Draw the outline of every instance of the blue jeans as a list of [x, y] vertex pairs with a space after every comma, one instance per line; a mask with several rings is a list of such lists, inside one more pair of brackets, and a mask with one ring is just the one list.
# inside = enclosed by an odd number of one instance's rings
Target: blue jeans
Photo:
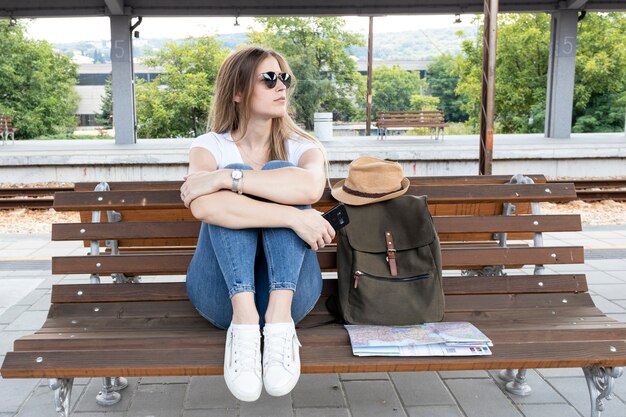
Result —
[[[322, 277], [316, 253], [292, 230], [287, 228], [265, 228], [231, 229], [205, 223], [202, 223], [196, 250], [187, 272], [186, 286], [189, 299], [200, 314], [217, 327], [227, 329], [232, 319], [232, 306], [230, 298], [239, 292], [254, 292], [256, 306], [262, 321], [269, 302], [269, 293], [274, 290], [282, 290], [286, 289], [294, 291], [291, 313], [294, 323], [302, 320], [312, 309], [319, 298], [322, 286]], [[294, 166], [289, 161], [270, 161], [262, 168], [266, 170]], [[244, 164], [230, 164], [225, 168], [252, 169]], [[302, 209], [310, 206], [297, 206]]]

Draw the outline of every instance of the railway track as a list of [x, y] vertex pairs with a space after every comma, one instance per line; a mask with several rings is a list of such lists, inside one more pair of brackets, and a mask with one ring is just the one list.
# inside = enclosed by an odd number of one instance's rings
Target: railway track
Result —
[[[40, 209], [47, 209], [52, 207], [54, 193], [61, 191], [72, 191], [73, 187], [50, 187], [46, 188], [0, 188], [0, 209], [13, 209], [17, 208]], [[626, 179], [618, 179], [616, 180], [560, 180], [548, 181], [551, 183], [564, 183], [573, 182], [579, 199], [587, 202], [605, 200], [626, 201]]]

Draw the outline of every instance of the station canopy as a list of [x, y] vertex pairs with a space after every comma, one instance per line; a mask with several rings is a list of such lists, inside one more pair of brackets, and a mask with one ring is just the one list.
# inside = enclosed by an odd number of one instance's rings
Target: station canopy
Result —
[[[393, 14], [437, 14], [482, 13], [484, 8], [483, 0], [318, 0], [141, 0], [0, 0], [0, 16], [18, 18], [127, 15], [148, 17], [185, 16], [277, 16], [356, 15], [371, 16]], [[499, 0], [499, 12], [545, 12], [584, 9], [588, 11], [626, 11], [626, 0]]]

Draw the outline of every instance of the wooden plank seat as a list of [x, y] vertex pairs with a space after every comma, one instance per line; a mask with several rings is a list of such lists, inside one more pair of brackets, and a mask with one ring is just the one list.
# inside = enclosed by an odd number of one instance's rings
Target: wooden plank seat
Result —
[[[504, 184], [507, 178], [413, 180], [410, 194], [429, 196], [429, 206], [442, 241], [446, 321], [470, 321], [494, 340], [493, 355], [482, 357], [423, 357], [419, 358], [353, 357], [348, 337], [342, 326], [332, 323], [324, 305], [326, 297], [336, 291], [336, 280], [330, 275], [325, 278], [323, 295], [311, 313], [299, 325], [302, 373], [421, 371], [491, 369], [509, 368], [501, 376], [509, 381], [506, 389], [514, 393], [526, 393], [525, 368], [582, 367], [588, 379], [592, 416], [599, 416], [602, 398], [611, 393], [613, 379], [621, 375], [621, 367], [626, 363], [626, 325], [607, 317], [592, 302], [584, 274], [548, 273], [543, 266], [584, 263], [584, 248], [576, 246], [541, 246], [542, 232], [581, 231], [579, 215], [542, 215], [530, 207], [538, 201], [563, 201], [576, 199], [574, 184], [546, 184], [538, 175], [534, 184]], [[187, 299], [184, 282], [165, 282], [165, 277], [151, 283], [137, 281], [137, 275], [184, 275], [194, 249], [200, 225], [180, 203], [179, 182], [158, 183], [110, 183], [110, 191], [92, 191], [95, 184], [77, 185], [75, 192], [56, 193], [55, 209], [83, 212], [81, 223], [53, 225], [53, 240], [84, 240], [91, 255], [54, 257], [52, 269], [55, 274], [89, 274], [92, 278], [112, 274], [120, 283], [53, 285], [51, 310], [41, 330], [17, 340], [0, 370], [4, 378], [49, 378], [60, 411], [67, 415], [72, 382], [75, 377], [103, 377], [103, 389], [97, 400], [101, 405], [117, 402], [126, 376], [218, 375], [222, 374], [225, 334], [201, 318]], [[330, 245], [317, 253], [324, 271], [336, 270], [336, 246]], [[335, 204], [327, 191], [317, 207], [321, 209]], [[107, 240], [111, 250], [104, 252], [99, 249]], [[515, 204], [517, 211], [503, 210], [507, 204]]]
[[378, 137], [384, 140], [388, 128], [427, 128], [430, 130], [431, 138], [439, 139], [440, 134], [443, 141], [444, 136], [444, 128], [449, 126], [446, 124], [443, 111], [433, 110], [422, 110], [420, 111], [391, 111], [377, 112], [376, 117], [376, 125], [378, 129]]

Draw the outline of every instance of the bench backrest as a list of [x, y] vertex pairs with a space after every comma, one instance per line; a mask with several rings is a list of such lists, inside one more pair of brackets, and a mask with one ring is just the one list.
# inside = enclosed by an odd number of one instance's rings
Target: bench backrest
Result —
[[[580, 219], [578, 215], [551, 216], [531, 215], [529, 210], [520, 210], [532, 202], [574, 200], [576, 196], [573, 184], [505, 184], [505, 176], [488, 178], [468, 177], [464, 181], [424, 179], [414, 178], [409, 193], [415, 195], [427, 195], [438, 232], [443, 242], [443, 264], [445, 269], [469, 269], [492, 265], [505, 265], [511, 267], [526, 265], [583, 262], [582, 248], [550, 248], [519, 246], [502, 247], [494, 237], [494, 233], [509, 233], [509, 239], [518, 238], [530, 239], [535, 233], [544, 232], [581, 230]], [[53, 273], [64, 274], [94, 273], [99, 274], [117, 273], [158, 275], [184, 274], [195, 247], [200, 224], [181, 203], [179, 193], [180, 182], [161, 182], [157, 183], [111, 183], [111, 191], [96, 192], [92, 191], [60, 192], [55, 195], [54, 209], [61, 211], [82, 211], [82, 223], [53, 225], [52, 240], [84, 240], [87, 245], [92, 241], [117, 240], [122, 256], [93, 256], [61, 257], [53, 259]], [[323, 270], [333, 270], [335, 266], [335, 247], [329, 246], [317, 254]], [[106, 221], [106, 209], [121, 212], [121, 221], [112, 223], [91, 223], [92, 213], [101, 211], [101, 220]], [[336, 204], [327, 189], [317, 208], [324, 210]], [[517, 204], [516, 216], [502, 216], [502, 207], [506, 203]], [[91, 184], [77, 184], [76, 189], [93, 189]], [[546, 180], [536, 176], [537, 182]]]
[[432, 124], [445, 123], [444, 114], [442, 111], [434, 110], [425, 110], [423, 111], [405, 111], [383, 112], [377, 112], [377, 118], [376, 122], [379, 126], [383, 124], [392, 124], [396, 125], [405, 123], [410, 124]]
[[5, 130], [12, 130], [12, 120], [11, 116], [4, 115], [0, 115], [0, 130], [4, 131]]

